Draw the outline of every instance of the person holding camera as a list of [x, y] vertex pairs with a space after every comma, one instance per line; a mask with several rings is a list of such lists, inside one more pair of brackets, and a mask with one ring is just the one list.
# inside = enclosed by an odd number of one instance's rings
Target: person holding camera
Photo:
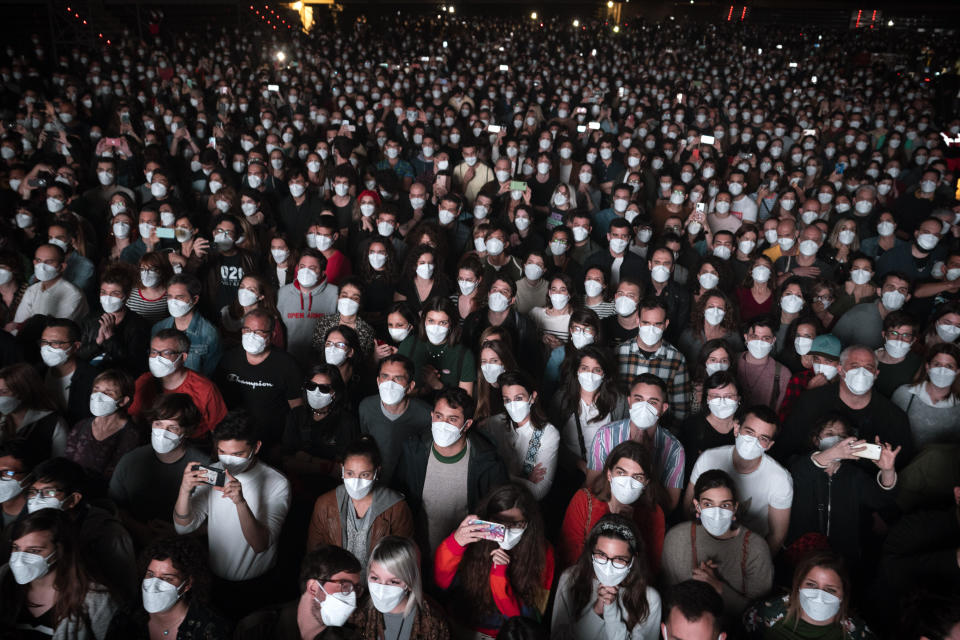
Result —
[[282, 474], [257, 459], [261, 444], [249, 415], [242, 410], [228, 413], [213, 432], [213, 442], [219, 461], [212, 466], [193, 464], [185, 468], [179, 494], [173, 512], [175, 530], [181, 535], [196, 531], [206, 520], [211, 569], [217, 579], [213, 592], [214, 601], [226, 610], [237, 611], [249, 610], [262, 603], [264, 594], [270, 592], [271, 578], [268, 574], [276, 562], [279, 535], [290, 505], [290, 484]]

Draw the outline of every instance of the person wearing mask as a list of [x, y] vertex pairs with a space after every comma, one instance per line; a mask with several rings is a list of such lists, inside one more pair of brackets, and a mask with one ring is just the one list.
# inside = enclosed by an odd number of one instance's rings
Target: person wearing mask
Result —
[[868, 442], [853, 435], [850, 423], [841, 413], [829, 413], [816, 422], [809, 432], [808, 450], [812, 448], [814, 453], [798, 457], [790, 467], [795, 487], [787, 540], [788, 545], [810, 534], [819, 534], [828, 540], [831, 548], [844, 558], [847, 566], [857, 570], [867, 568], [863, 563], [873, 564], [863, 550], [869, 546], [870, 531], [862, 525], [864, 513], [895, 512], [895, 491], [898, 478], [893, 466], [901, 448], [894, 449], [887, 443], [881, 445], [877, 459], [870, 458], [879, 471], [873, 474], [873, 467], [845, 462], [860, 460]]
[[846, 637], [858, 640], [875, 640], [875, 636], [862, 620], [851, 616], [849, 612], [852, 586], [846, 569], [840, 557], [831, 551], [817, 551], [806, 556], [795, 568], [789, 594], [762, 601], [749, 608], [744, 614], [743, 621], [748, 637], [775, 640], [792, 640], [802, 638]]
[[77, 539], [77, 552], [87, 574], [96, 582], [105, 586], [122, 603], [132, 591], [136, 580], [136, 565], [133, 541], [117, 516], [109, 508], [95, 505], [87, 496], [88, 492], [96, 490], [82, 466], [64, 457], [52, 457], [37, 465], [28, 479], [24, 492], [27, 502], [27, 509], [30, 514], [49, 509], [64, 511], [69, 517], [74, 535]]
[[349, 259], [336, 247], [339, 239], [338, 223], [335, 217], [331, 215], [321, 215], [316, 222], [308, 226], [306, 240], [307, 246], [321, 252], [326, 259], [326, 265], [324, 273], [326, 282], [339, 287], [344, 279], [350, 276], [352, 272]]
[[175, 329], [184, 333], [190, 341], [190, 349], [184, 361], [184, 366], [206, 377], [211, 377], [216, 370], [223, 353], [220, 334], [216, 327], [201, 314], [198, 306], [202, 291], [202, 285], [193, 275], [175, 275], [167, 282], [166, 301], [170, 316], [154, 323], [150, 334], [155, 337], [159, 331], [166, 329]]
[[62, 249], [65, 255], [64, 266], [62, 273], [63, 279], [72, 284], [78, 289], [85, 294], [91, 293], [95, 280], [95, 267], [91, 261], [76, 250], [74, 244], [77, 240], [78, 230], [78, 224], [70, 217], [59, 216], [47, 229], [48, 240], [49, 244], [57, 246]]
[[292, 355], [271, 345], [270, 338], [275, 332], [277, 320], [273, 314], [261, 309], [255, 309], [244, 315], [241, 333], [241, 345], [227, 352], [221, 361], [215, 378], [223, 394], [226, 406], [236, 409], [241, 408], [248, 411], [269, 452], [280, 441], [283, 434], [281, 424], [285, 423], [288, 412], [301, 404], [301, 379], [299, 367]]
[[290, 506], [290, 484], [283, 475], [257, 458], [261, 444], [249, 416], [241, 410], [226, 415], [213, 432], [213, 446], [219, 460], [212, 468], [191, 463], [185, 467], [179, 492], [172, 515], [176, 532], [181, 535], [191, 533], [206, 524], [212, 574], [217, 578], [214, 593], [215, 601], [240, 611], [260, 601], [264, 591], [272, 586], [271, 571], [275, 565], [280, 532]]
[[920, 352], [913, 348], [920, 340], [920, 324], [914, 316], [904, 311], [895, 311], [888, 314], [883, 320], [883, 346], [875, 351], [878, 361], [877, 390], [888, 399], [900, 386], [911, 384], [917, 372], [923, 365], [923, 358]]
[[[445, 593], [447, 606], [454, 621], [469, 631], [495, 637], [506, 619], [516, 616], [538, 617], [544, 614], [553, 582], [555, 564], [553, 547], [546, 539], [542, 518], [537, 503], [526, 489], [516, 484], [505, 484], [491, 490], [469, 515], [444, 539], [435, 552], [434, 576], [437, 586]], [[503, 526], [502, 537], [490, 530], [489, 521]]]
[[[643, 281], [647, 279], [649, 274], [646, 264], [640, 256], [629, 250], [629, 245], [633, 234], [631, 225], [626, 219], [616, 218], [610, 222], [606, 238], [607, 242], [607, 249], [601, 249], [588, 256], [584, 264], [584, 272], [588, 271], [592, 267], [599, 267], [606, 273], [610, 274], [610, 281], [615, 287], [620, 281], [621, 277], [628, 277]], [[576, 227], [574, 227], [574, 240], [576, 241]]]
[[77, 355], [80, 347], [80, 330], [78, 324], [72, 320], [47, 317], [39, 342], [42, 366], [38, 369], [50, 398], [54, 399], [60, 411], [71, 426], [91, 416], [90, 397], [94, 379], [98, 372], [92, 365], [80, 359]]
[[344, 626], [357, 607], [362, 580], [363, 569], [359, 561], [348, 551], [337, 546], [322, 546], [306, 554], [302, 561], [299, 577], [300, 594], [298, 599], [275, 608], [258, 611], [245, 617], [238, 623], [233, 638], [237, 640], [302, 640], [306, 638], [346, 638], [350, 636], [335, 636], [324, 633]]
[[490, 327], [498, 328], [512, 337], [518, 362], [526, 363], [526, 371], [538, 371], [537, 366], [542, 360], [536, 325], [525, 315], [516, 310], [517, 282], [508, 278], [497, 276], [490, 283], [486, 310], [476, 312], [464, 320], [463, 328], [464, 344], [475, 350], [479, 345], [481, 334]]
[[801, 357], [801, 362], [804, 367], [795, 373], [791, 378], [783, 399], [778, 410], [781, 423], [785, 423], [797, 401], [807, 389], [813, 389], [830, 383], [836, 378], [839, 359], [842, 349], [839, 340], [831, 334], [823, 334], [813, 338], [808, 353]]
[[673, 585], [667, 589], [662, 605], [664, 617], [660, 626], [661, 634], [665, 640], [727, 640], [727, 633], [721, 632], [723, 615], [723, 601], [714, 589], [705, 582], [691, 579]]
[[947, 253], [947, 243], [941, 241], [942, 224], [940, 220], [934, 217], [923, 218], [915, 230], [909, 229], [908, 219], [897, 218], [900, 233], [912, 233], [913, 241], [901, 244], [884, 253], [877, 260], [877, 275], [881, 278], [891, 272], [904, 273], [911, 282], [929, 281], [932, 277], [934, 263], [943, 260]]
[[122, 370], [112, 369], [97, 375], [92, 384], [92, 393], [88, 397], [89, 411], [93, 417], [81, 421], [74, 426], [68, 437], [64, 455], [82, 466], [93, 476], [108, 481], [119, 461], [124, 455], [139, 445], [140, 436], [127, 411], [134, 394], [134, 379]]
[[[288, 176], [288, 195], [281, 199], [277, 211], [278, 229], [293, 241], [293, 248], [300, 249], [304, 247], [304, 242], [307, 236], [307, 229], [320, 218], [323, 211], [322, 201], [307, 186], [307, 177], [303, 169], [294, 169]], [[337, 208], [344, 206], [339, 188], [335, 192], [334, 204]], [[338, 176], [334, 180], [336, 188], [341, 181], [349, 188], [349, 179]], [[343, 198], [349, 199], [344, 188]]]
[[[695, 304], [690, 324], [679, 337], [677, 343], [678, 348], [683, 354], [686, 362], [695, 362], [704, 344], [712, 340], [723, 340], [729, 344], [731, 350], [740, 351], [744, 348], [739, 335], [737, 309], [730, 298], [721, 290], [712, 288], [703, 292]], [[717, 273], [704, 272], [699, 275], [702, 280], [716, 283]]]
[[118, 462], [110, 479], [108, 495], [119, 509], [122, 520], [140, 547], [159, 536], [175, 534], [169, 517], [177, 498], [180, 484], [185, 468], [193, 462], [207, 463], [209, 455], [192, 445], [189, 440], [200, 426], [202, 415], [187, 394], [173, 393], [159, 396], [145, 416], [145, 423], [150, 426], [150, 443], [136, 448], [125, 454]]
[[600, 477], [613, 450], [621, 443], [631, 441], [640, 443], [650, 450], [659, 471], [659, 482], [667, 494], [663, 506], [665, 511], [672, 511], [679, 501], [682, 492], [685, 456], [683, 447], [677, 439], [659, 423], [671, 406], [667, 401], [667, 386], [660, 378], [650, 373], [643, 373], [630, 384], [627, 400], [630, 406], [629, 418], [605, 426], [598, 430], [592, 442], [588, 464], [587, 481], [588, 487]]
[[474, 400], [460, 388], [447, 388], [440, 392], [431, 411], [431, 432], [423, 431], [403, 442], [393, 484], [405, 495], [415, 519], [416, 537], [421, 543], [421, 548], [435, 550], [466, 514], [477, 508], [480, 501], [492, 488], [508, 482], [509, 476], [503, 461], [497, 455], [496, 446], [483, 431], [473, 429]]
[[57, 406], [34, 367], [21, 362], [0, 369], [0, 430], [4, 441], [15, 439], [22, 440], [36, 460], [44, 460], [52, 456], [62, 455], [65, 450], [69, 430], [69, 426], [57, 410]]
[[957, 442], [956, 427], [960, 420], [960, 384], [957, 380], [957, 373], [960, 368], [960, 347], [952, 343], [941, 343], [931, 347], [924, 356], [923, 366], [917, 370], [913, 383], [900, 386], [891, 397], [892, 402], [907, 414], [914, 443], [918, 451], [932, 444]]
[[76, 538], [68, 517], [60, 511], [46, 509], [27, 516], [14, 524], [11, 530], [12, 543], [10, 561], [0, 568], [0, 591], [3, 595], [4, 606], [0, 612], [0, 627], [17, 630], [17, 635], [31, 635], [35, 637], [70, 638], [92, 637], [99, 640], [104, 639], [111, 620], [118, 609], [118, 603], [102, 585], [87, 582]]
[[878, 367], [877, 356], [870, 348], [859, 345], [846, 347], [840, 355], [837, 381], [803, 393], [784, 426], [783, 433], [773, 452], [777, 460], [786, 461], [792, 455], [802, 454], [806, 451], [808, 427], [829, 412], [842, 412], [850, 419], [853, 432], [869, 443], [876, 438], [902, 450], [897, 458], [897, 468], [903, 468], [913, 457], [915, 449], [908, 419], [905, 413], [888, 399], [874, 390]]
[[139, 258], [138, 285], [131, 292], [126, 302], [127, 308], [144, 319], [147, 324], [152, 325], [156, 322], [169, 316], [169, 307], [166, 300], [166, 284], [173, 274], [167, 255], [159, 252], [151, 251]]
[[753, 259], [749, 273], [741, 286], [737, 287], [735, 292], [742, 321], [748, 321], [757, 316], [771, 313], [774, 309], [775, 298], [771, 285], [771, 279], [773, 272], [773, 264], [766, 255], [758, 255]]
[[366, 570], [368, 601], [356, 610], [351, 620], [364, 638], [372, 640], [450, 640], [450, 631], [444, 612], [435, 601], [424, 593], [419, 560], [419, 550], [413, 541], [408, 538], [392, 535], [381, 539], [371, 550]]
[[135, 377], [147, 370], [142, 354], [148, 350], [150, 330], [143, 318], [127, 308], [126, 302], [135, 283], [128, 269], [112, 265], [106, 269], [100, 279], [99, 300], [101, 312], [88, 314], [79, 321], [81, 330], [81, 344], [77, 352], [78, 359], [106, 369], [120, 367]]
[[652, 575], [645, 559], [644, 543], [634, 523], [627, 518], [616, 514], [606, 514], [593, 528], [575, 565], [565, 570], [559, 579], [551, 624], [551, 637], [560, 640], [599, 640], [612, 637], [628, 638], [632, 640], [657, 640], [660, 636], [661, 603], [659, 594], [651, 584]]
[[675, 261], [673, 251], [665, 247], [653, 248], [648, 261], [648, 267], [650, 274], [651, 289], [649, 295], [661, 301], [666, 311], [666, 316], [669, 322], [662, 327], [667, 340], [673, 343], [681, 335], [689, 322], [690, 316], [690, 294], [671, 277], [674, 271]]
[[615, 313], [603, 319], [603, 330], [611, 344], [619, 348], [638, 339], [639, 317], [639, 306], [643, 296], [644, 285], [639, 281], [628, 278], [623, 278], [615, 289], [613, 303]]
[[310, 521], [306, 546], [308, 551], [327, 544], [341, 546], [359, 558], [368, 558], [372, 549], [386, 536], [412, 537], [414, 533], [413, 517], [402, 495], [382, 484], [380, 479], [381, 461], [379, 448], [371, 437], [363, 436], [347, 445], [340, 466], [342, 484], [317, 498]]
[[736, 368], [738, 385], [743, 391], [743, 398], [746, 405], [761, 404], [775, 410], [781, 406], [791, 377], [790, 370], [771, 355], [777, 340], [774, 330], [775, 325], [772, 316], [758, 316], [744, 324], [743, 341], [748, 349], [740, 355]]
[[512, 482], [526, 487], [538, 501], [543, 500], [551, 490], [556, 474], [560, 439], [559, 432], [547, 419], [531, 376], [518, 370], [503, 372], [498, 378], [505, 413], [493, 416], [485, 422], [483, 428], [497, 443], [499, 456], [506, 464]]
[[636, 339], [624, 343], [617, 349], [618, 367], [622, 381], [631, 386], [642, 375], [648, 373], [659, 377], [666, 386], [663, 402], [669, 402], [672, 409], [672, 416], [678, 421], [683, 420], [688, 413], [689, 381], [685, 359], [678, 349], [668, 342], [665, 335], [672, 323], [668, 316], [668, 311], [663, 301], [654, 297], [647, 297], [639, 306], [639, 324]]
[[905, 273], [890, 271], [883, 274], [880, 286], [877, 289], [878, 300], [864, 302], [854, 306], [840, 317], [832, 331], [845, 346], [858, 344], [877, 349], [884, 345], [883, 330], [883, 322], [887, 315], [902, 308], [910, 300], [913, 287], [911, 279]]
[[745, 410], [742, 421], [734, 428], [735, 444], [706, 450], [700, 455], [692, 470], [684, 498], [684, 507], [689, 516], [695, 513], [694, 497], [696, 484], [702, 474], [711, 469], [719, 469], [727, 473], [733, 480], [738, 497], [743, 495], [746, 507], [741, 517], [741, 523], [766, 539], [772, 555], [777, 554], [786, 535], [790, 519], [790, 510], [794, 492], [790, 474], [767, 453], [776, 438], [779, 426], [776, 414], [766, 406], [754, 405]]
[[411, 437], [418, 437], [427, 431], [431, 418], [431, 406], [413, 394], [416, 387], [413, 362], [405, 356], [395, 353], [382, 359], [379, 363], [376, 380], [378, 395], [368, 397], [361, 401], [358, 413], [361, 434], [372, 436], [384, 456], [380, 480], [384, 485], [392, 486], [404, 442]]
[[472, 207], [481, 189], [490, 182], [496, 179], [496, 175], [491, 167], [479, 159], [479, 146], [475, 140], [471, 139], [462, 141], [461, 150], [463, 161], [454, 168], [452, 174], [454, 183], [464, 195], [465, 201], [468, 207]]
[[159, 540], [150, 544], [141, 554], [147, 565], [140, 586], [140, 605], [120, 611], [111, 622], [105, 640], [148, 640], [159, 631], [165, 637], [174, 633], [179, 640], [200, 640], [229, 637], [230, 624], [207, 606], [209, 571], [201, 544], [197, 539], [189, 537], [178, 537]]
[[184, 362], [190, 343], [184, 332], [172, 328], [158, 331], [151, 340], [148, 361], [149, 371], [143, 374], [136, 380], [134, 400], [130, 408], [130, 415], [137, 419], [150, 407], [158, 396], [169, 393], [184, 393], [190, 396], [203, 416], [200, 426], [193, 435], [194, 439], [204, 436], [227, 414], [227, 408], [218, 387], [209, 379], [196, 372], [185, 367]]
[[318, 319], [327, 314], [333, 313], [337, 310], [338, 288], [328, 283], [323, 277], [326, 267], [326, 259], [319, 251], [307, 248], [302, 252], [297, 267], [296, 281], [279, 288], [277, 308], [286, 327], [287, 339], [287, 350], [302, 367], [306, 366], [314, 329]]
[[204, 315], [215, 318], [222, 308], [235, 300], [241, 282], [245, 274], [255, 274], [261, 271], [259, 267], [260, 258], [247, 248], [252, 240], [245, 241], [244, 228], [235, 216], [227, 214], [222, 214], [215, 217], [211, 225], [212, 243], [217, 250], [206, 255], [202, 278], [204, 295], [202, 300], [205, 305]]
[[28, 286], [22, 297], [12, 321], [14, 326], [11, 332], [15, 333], [28, 319], [38, 315], [48, 315], [53, 317], [77, 320], [86, 315], [88, 307], [83, 292], [63, 277], [65, 265], [65, 253], [60, 247], [52, 244], [42, 244], [35, 250], [33, 259], [35, 283]]
[[644, 550], [646, 563], [654, 574], [659, 568], [665, 529], [664, 511], [658, 503], [663, 490], [656, 478], [656, 472], [649, 448], [637, 442], [627, 441], [616, 446], [607, 458], [600, 473], [575, 493], [566, 508], [562, 525], [559, 549], [561, 567], [573, 566], [583, 554], [591, 530], [603, 516], [609, 513], [619, 514], [632, 519], [644, 540]]
[[443, 297], [432, 297], [422, 305], [422, 320], [419, 333], [399, 345], [399, 353], [410, 358], [415, 364], [417, 387], [426, 398], [442, 389], [457, 386], [472, 395], [476, 381], [476, 366], [473, 353], [460, 339], [462, 333], [457, 324], [457, 313], [452, 301]]
[[684, 420], [676, 431], [677, 436], [683, 447], [685, 454], [685, 473], [688, 477], [695, 462], [705, 450], [734, 443], [734, 428], [738, 418], [737, 414], [741, 404], [741, 396], [735, 376], [728, 369], [716, 370], [703, 381], [700, 391], [703, 399], [699, 404], [700, 411]]
[[736, 515], [740, 505], [733, 479], [722, 470], [714, 469], [702, 473], [694, 487], [695, 521], [675, 525], [665, 536], [663, 562], [665, 583], [670, 586], [692, 579], [708, 584], [723, 598], [725, 618], [730, 623], [735, 623], [750, 602], [769, 593], [772, 586], [774, 569], [770, 549], [763, 539], [737, 521]]
[[318, 352], [322, 352], [324, 348], [324, 338], [331, 328], [343, 325], [352, 328], [357, 334], [361, 342], [361, 349], [365, 358], [369, 358], [373, 355], [376, 337], [374, 327], [361, 317], [362, 303], [365, 298], [366, 282], [357, 276], [349, 276], [340, 283], [337, 302], [337, 309], [335, 313], [325, 315], [317, 321], [313, 336], [313, 349]]

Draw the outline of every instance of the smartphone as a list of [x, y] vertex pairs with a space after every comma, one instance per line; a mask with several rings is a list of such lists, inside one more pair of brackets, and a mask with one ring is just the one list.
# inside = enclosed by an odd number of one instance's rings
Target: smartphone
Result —
[[120, 138], [106, 138], [106, 142], [108, 146], [116, 147], [120, 147], [121, 146], [121, 142]]
[[225, 471], [223, 470], [200, 464], [195, 464], [192, 469], [193, 471], [204, 470], [206, 475], [203, 481], [208, 484], [215, 487], [223, 487], [225, 484]]
[[790, 62], [788, 65], [789, 68], [796, 68], [798, 67], [798, 63], [796, 62]]
[[504, 72], [509, 71], [509, 66], [504, 64], [500, 64], [502, 65], [499, 65], [499, 71]]
[[130, 116], [128, 112], [125, 112], [121, 113], [121, 122], [124, 124], [129, 124], [130, 122]]
[[700, 202], [696, 204], [696, 211], [699, 213], [704, 213], [705, 211], [705, 203], [701, 202]]
[[421, 62], [429, 62], [430, 58], [427, 56], [423, 56], [419, 58]]
[[276, 92], [279, 93], [279, 85], [275, 84], [268, 84], [268, 91]]
[[835, 167], [835, 171], [838, 175], [842, 175], [845, 171], [846, 167], [846, 163], [842, 162], [838, 162]]
[[749, 159], [753, 158], [753, 153], [745, 153], [741, 154], [744, 159]]
[[701, 144], [709, 145], [713, 145], [715, 142], [715, 137], [710, 135], [701, 135], [700, 140]]
[[500, 133], [501, 129], [500, 125], [490, 124], [492, 125], [488, 125], [487, 131], [490, 133]]
[[818, 132], [814, 129], [804, 129], [802, 133], [803, 136], [811, 136], [816, 137]]
[[577, 107], [575, 110], [575, 114], [579, 115], [581, 114], [585, 114], [588, 112], [587, 111], [586, 107]]
[[600, 128], [600, 123], [595, 121], [593, 122], [589, 122], [587, 126], [588, 126], [589, 129], [594, 130], [599, 130]]
[[482, 526], [483, 530], [481, 534], [484, 539], [500, 542], [504, 540], [506, 528], [504, 525], [482, 520], [474, 520], [469, 524], [474, 525]]
[[867, 443], [862, 445], [856, 450], [851, 453], [856, 456], [862, 458], [873, 460], [880, 460], [882, 449], [881, 445], [875, 444]]
[[511, 191], [521, 191], [525, 192], [527, 187], [526, 182], [522, 181], [510, 181], [509, 187]]
[[216, 138], [212, 136], [208, 138], [208, 145], [214, 149], [216, 149]]
[[229, 88], [227, 87], [221, 87], [220, 90], [220, 94], [223, 95], [227, 95], [229, 91]]
[[156, 235], [158, 239], [175, 239], [175, 230], [171, 228], [157, 227], [156, 230]]
[[683, 100], [683, 93], [678, 93], [676, 96], [676, 101], [677, 103], [681, 103]]
[[578, 125], [577, 128], [577, 132], [580, 133], [584, 133], [587, 131], [587, 127], [583, 125]]

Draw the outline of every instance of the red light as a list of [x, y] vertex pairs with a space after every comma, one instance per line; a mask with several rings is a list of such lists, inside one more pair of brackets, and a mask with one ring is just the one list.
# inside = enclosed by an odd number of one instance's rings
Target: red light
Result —
[[924, 82], [929, 82], [931, 81], [929, 77], [926, 77], [924, 80]]
[[740, 21], [743, 21], [745, 17], [747, 11], [747, 7], [745, 6], [744, 6], [741, 14]]
[[855, 26], [855, 28], [859, 28], [862, 14], [862, 10], [858, 10], [857, 18]]
[[875, 22], [876, 18], [877, 10], [873, 10], [871, 20], [871, 22]]
[[727, 21], [731, 21], [734, 8], [734, 7], [735, 6], [731, 5], [728, 12]]

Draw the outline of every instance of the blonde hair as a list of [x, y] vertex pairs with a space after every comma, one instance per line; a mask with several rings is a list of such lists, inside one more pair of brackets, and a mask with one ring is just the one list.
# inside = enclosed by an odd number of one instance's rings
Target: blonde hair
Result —
[[422, 580], [419, 565], [419, 554], [417, 546], [410, 539], [397, 536], [386, 536], [379, 541], [371, 552], [367, 567], [368, 576], [374, 562], [382, 565], [384, 569], [406, 584], [409, 594], [404, 611], [404, 617], [408, 616], [415, 608], [419, 608], [423, 602]]

